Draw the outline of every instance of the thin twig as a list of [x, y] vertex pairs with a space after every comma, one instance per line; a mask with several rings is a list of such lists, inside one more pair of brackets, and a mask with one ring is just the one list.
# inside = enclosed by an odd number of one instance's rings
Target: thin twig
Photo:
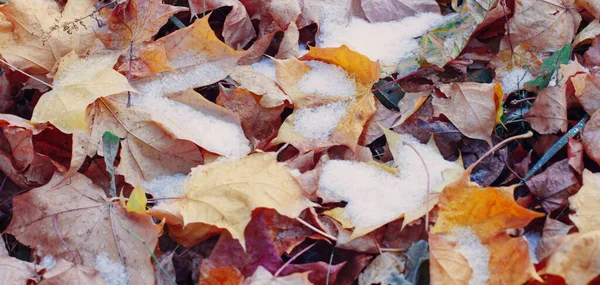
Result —
[[13, 69], [37, 81], [50, 88], [54, 89], [54, 87], [48, 83], [41, 80], [33, 76], [10, 64], [2, 59], [0, 59], [0, 61]]
[[295, 219], [310, 229], [322, 235], [323, 236], [328, 238], [334, 241], [337, 241], [337, 238], [331, 235], [326, 233], [319, 229], [313, 226], [307, 222], [302, 219], [298, 217]]
[[334, 248], [333, 246], [332, 251], [328, 265], [327, 272], [326, 281], [326, 285], [329, 285], [329, 277], [331, 272], [331, 268], [335, 251], [335, 246]]
[[534, 134], [530, 131], [527, 132], [527, 133], [511, 137], [504, 140], [496, 145], [482, 156], [474, 163], [469, 166], [469, 169], [473, 169], [484, 159], [488, 156], [492, 154], [496, 151], [502, 147], [507, 143], [511, 141], [519, 139], [528, 138], [532, 136]]
[[302, 250], [295, 255], [291, 258], [277, 270], [273, 276], [273, 278], [275, 278], [282, 272], [284, 268], [292, 262], [298, 257], [310, 249], [318, 243], [316, 242], [314, 242], [314, 243], [307, 247]]

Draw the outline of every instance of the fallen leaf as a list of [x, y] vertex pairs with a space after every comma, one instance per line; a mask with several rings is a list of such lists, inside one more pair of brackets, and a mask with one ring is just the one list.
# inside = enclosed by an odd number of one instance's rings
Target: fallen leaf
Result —
[[396, 21], [406, 17], [413, 16], [419, 13], [423, 13], [427, 12], [434, 13], [440, 13], [440, 9], [438, 4], [432, 0], [423, 1], [415, 0], [365, 0], [360, 1], [362, 8], [369, 22], [383, 22]]
[[129, 212], [134, 212], [140, 214], [145, 214], [146, 212], [146, 204], [147, 202], [146, 193], [142, 188], [136, 187], [135, 187], [131, 193], [129, 197], [127, 202], [126, 209]]
[[406, 259], [403, 255], [389, 252], [384, 252], [375, 258], [360, 275], [358, 280], [359, 284], [392, 284], [388, 281], [393, 275], [398, 275], [403, 273], [405, 269]]
[[131, 284], [145, 284], [155, 282], [149, 251], [156, 246], [160, 229], [152, 221], [151, 216], [125, 212], [119, 203], [108, 201], [103, 191], [81, 174], [76, 173], [63, 184], [57, 184], [64, 179], [60, 174], [56, 174], [48, 184], [15, 197], [13, 201], [14, 216], [6, 231], [12, 234], [22, 243], [38, 249], [41, 255], [49, 254], [93, 268], [99, 255], [104, 255], [106, 259], [116, 264], [122, 264]]
[[95, 2], [88, 0], [67, 0], [64, 7], [55, 1], [47, 0], [17, 0], [0, 6], [0, 12], [4, 17], [4, 21], [10, 22], [10, 28], [0, 30], [0, 52], [7, 61], [18, 68], [38, 74], [42, 74], [50, 71], [56, 62], [71, 52], [78, 55], [83, 56], [89, 51], [94, 49], [94, 31], [98, 29], [102, 17], [96, 14]]
[[129, 74], [132, 78], [141, 77], [148, 77], [164, 71], [176, 72], [170, 65], [168, 61], [167, 51], [165, 49], [164, 42], [150, 42], [134, 48], [132, 51], [132, 56], [128, 53], [126, 55], [121, 55], [117, 64], [117, 70], [125, 74]]
[[32, 281], [35, 282], [37, 278], [37, 272], [34, 264], [20, 260], [16, 258], [6, 256], [8, 257], [0, 257], [0, 269], [3, 273], [0, 277], [0, 283], [5, 284], [27, 284]]
[[577, 173], [581, 174], [584, 169], [584, 164], [583, 157], [584, 159], [583, 143], [580, 141], [569, 136], [568, 141], [568, 163]]
[[242, 284], [247, 285], [300, 285], [307, 284], [305, 285], [313, 284], [308, 279], [308, 272], [301, 273], [297, 273], [282, 277], [275, 277], [268, 271], [263, 267], [258, 267], [255, 273], [250, 277], [245, 280]]
[[186, 199], [182, 202], [181, 213], [185, 224], [194, 223], [203, 223], [227, 229], [235, 239], [239, 240], [245, 249], [244, 229], [251, 219], [251, 212], [257, 208], [271, 208], [283, 215], [290, 217], [297, 217], [303, 209], [311, 206], [311, 202], [303, 196], [303, 191], [288, 171], [276, 161], [275, 155], [270, 154], [259, 153], [237, 160], [215, 162], [193, 168], [185, 184]]
[[50, 180], [57, 168], [64, 171], [60, 165], [47, 156], [39, 153], [35, 150], [33, 142], [33, 136], [40, 134], [45, 127], [40, 125], [34, 126], [27, 121], [17, 116], [6, 114], [0, 114], [0, 143], [0, 170], [16, 184], [20, 187], [26, 189], [40, 186], [45, 184]]
[[[513, 45], [519, 45], [525, 43], [531, 45], [536, 51], [545, 52], [551, 52], [556, 51], [572, 41], [576, 33], [581, 21], [581, 17], [578, 12], [570, 8], [574, 5], [574, 0], [561, 0], [548, 2], [540, 0], [517, 0], [515, 3], [515, 9], [514, 16], [509, 20], [508, 27], [510, 30], [510, 40]], [[501, 41], [501, 50], [509, 49], [508, 35]]]
[[526, 121], [531, 124], [531, 127], [540, 134], [550, 134], [559, 132], [566, 132], [568, 127], [567, 112], [567, 100], [564, 88], [555, 86], [551, 86], [543, 89], [539, 92], [533, 105], [529, 111], [524, 116]]
[[[266, 108], [270, 108], [283, 105], [286, 101], [291, 103], [292, 101], [287, 94], [285, 94], [274, 80], [263, 74], [258, 72], [251, 67], [242, 65], [236, 67], [230, 76], [239, 84], [239, 88], [246, 89], [260, 96], [261, 94], [260, 105]], [[268, 62], [272, 59], [262, 59]]]
[[377, 139], [384, 135], [382, 128], [391, 128], [394, 123], [403, 115], [396, 111], [388, 109], [378, 101], [376, 103], [376, 111], [373, 117], [366, 123], [365, 129], [360, 138], [359, 144], [364, 145], [370, 144]]
[[[199, 14], [225, 6], [231, 6], [232, 8], [225, 20], [223, 28], [223, 36], [227, 45], [237, 50], [244, 48], [256, 34], [250, 18], [248, 15], [244, 6], [240, 1], [236, 0], [190, 0], [189, 4], [192, 16]], [[209, 19], [206, 16], [199, 20]]]
[[[285, 31], [284, 36], [282, 40], [276, 55], [274, 57], [278, 59], [295, 58], [299, 57], [299, 50], [298, 43], [300, 34], [296, 25], [294, 21], [290, 22]], [[277, 5], [288, 4], [286, 3], [280, 3]], [[278, 2], [276, 1], [271, 1], [270, 3]], [[294, 3], [291, 3], [292, 8]]]
[[[591, 44], [594, 38], [600, 34], [600, 21], [596, 19], [588, 24], [587, 26], [578, 33], [573, 42], [573, 46], [577, 47], [577, 46], [585, 44]], [[577, 3], [581, 0], [576, 0]]]
[[130, 44], [137, 46], [145, 42], [149, 42], [152, 38], [167, 21], [169, 17], [177, 13], [188, 10], [187, 8], [163, 4], [162, 1], [156, 0], [147, 1], [134, 0], [123, 2], [110, 11], [110, 15], [107, 15], [107, 25], [98, 31], [96, 35], [103, 43], [107, 48], [121, 50], [129, 47]]
[[535, 251], [536, 256], [538, 260], [542, 260], [551, 254], [554, 248], [556, 241], [556, 237], [561, 237], [567, 235], [568, 233], [574, 226], [565, 224], [557, 220], [547, 217], [543, 229], [543, 234], [541, 239]]
[[600, 264], [597, 258], [599, 254], [597, 245], [600, 238], [600, 231], [597, 230], [584, 233], [576, 233], [565, 236], [554, 237], [551, 253], [544, 261], [545, 267], [539, 271], [539, 275], [549, 274], [563, 277], [567, 284], [588, 284], [600, 274]]
[[88, 128], [86, 117], [86, 107], [99, 98], [127, 91], [135, 91], [129, 84], [126, 77], [112, 69], [118, 56], [114, 53], [103, 53], [81, 58], [72, 51], [61, 59], [53, 84], [53, 89], [42, 96], [35, 108], [31, 120], [35, 122], [50, 122], [64, 133], [87, 132]]
[[600, 109], [600, 100], [598, 95], [600, 94], [600, 78], [593, 76], [589, 74], [578, 74], [573, 77], [571, 81], [572, 81], [575, 89], [574, 94], [578, 101], [586, 112], [590, 115], [593, 115], [596, 111]]
[[573, 170], [569, 164], [568, 159], [564, 159], [551, 165], [542, 172], [528, 179], [525, 183], [531, 192], [533, 194], [540, 200], [543, 208], [549, 213], [567, 205], [567, 199], [578, 190], [581, 185], [574, 170]]
[[207, 276], [200, 280], [199, 285], [235, 285], [242, 284], [244, 278], [238, 270], [234, 268], [217, 268], [210, 270]]
[[600, 223], [596, 216], [598, 207], [600, 207], [600, 196], [597, 191], [600, 187], [600, 174], [593, 173], [586, 169], [582, 173], [583, 181], [583, 185], [575, 195], [569, 197], [570, 207], [576, 213], [569, 215], [570, 218], [577, 227], [581, 233], [585, 233], [600, 230]]
[[598, 164], [600, 164], [600, 118], [600, 114], [597, 110], [591, 117], [583, 129], [582, 136], [583, 148], [588, 157], [595, 161]]
[[471, 182], [469, 176], [472, 170], [471, 166], [460, 178], [446, 186], [440, 195], [438, 205], [440, 209], [436, 223], [431, 233], [451, 232], [453, 228], [462, 227], [469, 227], [481, 240], [485, 240], [507, 229], [525, 227], [531, 220], [543, 216], [544, 214], [536, 212], [523, 208], [516, 203], [513, 198], [513, 192], [516, 186], [502, 187], [487, 187], [481, 188], [476, 184]]
[[262, 107], [259, 103], [259, 99], [252, 93], [245, 89], [241, 88], [229, 89], [221, 88], [220, 93], [216, 101], [217, 104], [226, 108], [236, 114], [239, 118], [246, 137], [250, 139], [255, 149], [260, 149], [265, 147], [269, 142], [269, 140], [275, 137], [281, 123], [281, 115], [283, 111], [283, 106], [268, 108]]
[[[499, 90], [496, 89], [494, 84], [486, 84], [466, 82], [467, 83], [453, 83], [441, 86], [440, 91], [446, 95], [449, 99], [434, 97], [433, 102], [435, 115], [444, 114], [465, 136], [486, 141], [491, 145], [491, 136], [496, 124], [496, 94]], [[461, 106], [461, 108], [456, 108], [456, 106]]]
[[[300, 2], [293, 0], [280, 0], [276, 1], [263, 1], [264, 9], [263, 7], [264, 12], [268, 13], [270, 17], [278, 27], [282, 30], [289, 30], [290, 26], [292, 26], [297, 29], [295, 22], [301, 13]], [[266, 20], [267, 16], [260, 20]]]
[[575, 5], [578, 7], [584, 8], [586, 10], [597, 18], [600, 17], [600, 4], [593, 1], [583, 0], [575, 0]]

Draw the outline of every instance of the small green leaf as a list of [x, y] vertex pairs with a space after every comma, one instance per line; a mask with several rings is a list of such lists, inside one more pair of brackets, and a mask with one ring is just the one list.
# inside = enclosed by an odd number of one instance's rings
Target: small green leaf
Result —
[[552, 56], [547, 59], [543, 61], [542, 65], [539, 71], [540, 75], [539, 75], [534, 79], [524, 84], [529, 88], [531, 88], [534, 90], [540, 90], [546, 88], [549, 84], [552, 77], [555, 72], [559, 69], [561, 64], [567, 64], [569, 60], [571, 52], [571, 44], [567, 44], [560, 50], [555, 52]]
[[119, 146], [120, 142], [120, 138], [107, 131], [103, 134], [102, 138], [104, 158], [106, 166], [107, 171], [111, 177], [111, 184], [110, 195], [113, 197], [117, 197], [116, 192], [116, 187], [114, 169], [114, 163]]

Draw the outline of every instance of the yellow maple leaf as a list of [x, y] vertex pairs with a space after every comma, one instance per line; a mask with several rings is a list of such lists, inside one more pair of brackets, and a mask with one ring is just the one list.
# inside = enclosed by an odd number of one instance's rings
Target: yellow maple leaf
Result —
[[582, 233], [600, 230], [600, 221], [598, 218], [598, 209], [600, 209], [600, 174], [591, 172], [585, 168], [582, 175], [583, 177], [583, 185], [577, 193], [569, 198], [570, 207], [577, 212], [570, 215], [570, 218]]
[[202, 223], [219, 227], [228, 230], [234, 238], [238, 239], [245, 249], [244, 229], [251, 219], [251, 214], [254, 209], [261, 208], [271, 208], [283, 215], [294, 218], [312, 204], [304, 195], [302, 188], [284, 166], [278, 163], [273, 153], [257, 153], [238, 160], [218, 161], [205, 165], [201, 165], [193, 169], [185, 183], [185, 197], [181, 204], [181, 213], [185, 225], [192, 223]]
[[147, 199], [145, 193], [143, 189], [139, 187], [135, 187], [131, 193], [128, 200], [126, 208], [128, 212], [135, 212], [141, 214], [145, 214], [146, 212], [146, 207]]
[[117, 60], [118, 54], [110, 53], [95, 54], [85, 58], [81, 58], [72, 51], [60, 60], [60, 64], [53, 83], [53, 89], [42, 96], [34, 109], [31, 122], [50, 122], [64, 133], [73, 133], [77, 131], [88, 132], [88, 127], [86, 121], [86, 107], [99, 98], [127, 91], [135, 91], [130, 85], [125, 77], [112, 68]]

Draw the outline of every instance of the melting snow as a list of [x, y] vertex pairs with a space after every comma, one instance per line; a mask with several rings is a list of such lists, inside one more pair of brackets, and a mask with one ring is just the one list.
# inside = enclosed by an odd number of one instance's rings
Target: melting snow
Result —
[[294, 131], [307, 138], [317, 139], [323, 141], [327, 141], [329, 137], [337, 126], [349, 107], [351, 103], [347, 102], [337, 102], [313, 108], [300, 109], [295, 112], [294, 119]]
[[46, 270], [49, 270], [56, 266], [57, 262], [52, 255], [47, 255], [43, 257], [39, 264], [39, 266], [46, 268]]
[[120, 263], [113, 262], [108, 256], [106, 252], [103, 252], [96, 257], [94, 268], [99, 271], [100, 277], [104, 279], [109, 285], [125, 285], [129, 284], [129, 279], [124, 266]]
[[317, 40], [317, 46], [322, 47], [337, 47], [345, 44], [351, 49], [367, 56], [372, 60], [380, 60], [383, 66], [395, 66], [400, 60], [416, 56], [419, 48], [418, 42], [418, 38], [431, 29], [444, 22], [445, 17], [441, 15], [433, 13], [423, 13], [410, 17], [405, 18], [398, 21], [370, 23], [360, 18], [354, 17], [347, 23], [343, 23], [344, 15], [340, 15], [339, 9], [324, 9], [323, 16]]
[[468, 228], [456, 228], [452, 231], [457, 237], [458, 241], [457, 250], [467, 259], [468, 263], [472, 270], [472, 274], [468, 284], [471, 285], [476, 285], [487, 284], [490, 276], [489, 266], [490, 254], [489, 250], [484, 246], [476, 235]]
[[184, 184], [186, 176], [185, 174], [177, 173], [178, 174], [161, 176], [154, 179], [143, 184], [143, 189], [152, 194], [156, 198], [161, 198], [180, 197], [185, 195]]
[[[383, 224], [397, 218], [402, 214], [417, 210], [426, 202], [427, 188], [427, 176], [421, 161], [413, 149], [406, 145], [399, 144], [397, 157], [401, 157], [397, 163], [399, 170], [396, 174], [392, 174], [370, 164], [352, 161], [332, 160], [324, 164], [318, 185], [321, 197], [328, 201], [348, 201], [343, 215], [352, 220], [353, 224], [360, 227], [369, 227]], [[421, 155], [426, 162], [430, 175], [430, 186], [434, 187], [443, 181], [442, 172], [446, 169], [459, 169], [460, 165], [447, 161], [431, 146], [421, 144], [409, 135], [402, 135], [401, 138], [410, 142]]]
[[523, 88], [525, 83], [536, 78], [532, 74], [525, 69], [521, 68], [515, 68], [508, 72], [507, 72], [502, 75], [501, 84], [504, 93], [506, 94]]
[[344, 69], [336, 65], [326, 63], [319, 61], [306, 61], [305, 63], [312, 68], [298, 81], [297, 86], [303, 93], [310, 94], [316, 94], [333, 97], [338, 96], [344, 98], [350, 98], [357, 93], [355, 81], [348, 74]]
[[271, 59], [267, 57], [263, 57], [261, 60], [249, 66], [254, 70], [254, 71], [260, 74], [264, 75], [268, 77], [274, 81], [277, 82], [274, 63], [273, 63], [272, 59]]

